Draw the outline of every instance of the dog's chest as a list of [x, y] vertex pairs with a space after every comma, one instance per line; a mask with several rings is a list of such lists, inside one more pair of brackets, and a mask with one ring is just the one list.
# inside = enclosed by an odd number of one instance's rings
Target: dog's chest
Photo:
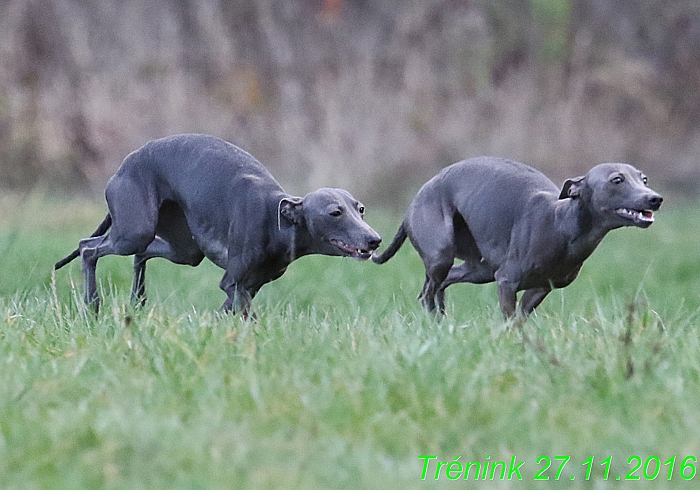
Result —
[[521, 271], [520, 290], [550, 286], [553, 287], [563, 287], [569, 284], [576, 276], [581, 266], [582, 262], [578, 257], [573, 257], [567, 253], [566, 247], [557, 247], [549, 250], [545, 253], [536, 254], [528, 261], [526, 261], [527, 267]]

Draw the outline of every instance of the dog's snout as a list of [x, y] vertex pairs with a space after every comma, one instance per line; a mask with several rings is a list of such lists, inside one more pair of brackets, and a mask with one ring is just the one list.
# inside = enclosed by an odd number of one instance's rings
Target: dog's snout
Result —
[[369, 238], [367, 241], [367, 244], [370, 250], [374, 250], [378, 248], [379, 247], [382, 240], [380, 236], [377, 235], [377, 236]]
[[663, 197], [657, 194], [652, 196], [648, 199], [649, 204], [656, 210], [660, 207], [663, 201]]

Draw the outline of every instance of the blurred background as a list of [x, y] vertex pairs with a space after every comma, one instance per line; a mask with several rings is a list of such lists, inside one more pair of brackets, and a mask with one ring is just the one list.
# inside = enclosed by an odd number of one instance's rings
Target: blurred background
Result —
[[520, 160], [539, 168], [559, 183], [603, 161], [626, 161], [646, 171], [654, 187], [696, 197], [700, 188], [700, 2], [694, 0], [247, 0], [0, 0], [0, 193], [42, 187], [53, 192], [99, 194], [126, 154], [153, 138], [180, 132], [209, 132], [241, 146], [267, 165], [288, 193], [302, 194], [320, 186], [342, 186], [366, 202], [402, 209], [417, 187], [446, 165], [465, 158], [488, 154]]

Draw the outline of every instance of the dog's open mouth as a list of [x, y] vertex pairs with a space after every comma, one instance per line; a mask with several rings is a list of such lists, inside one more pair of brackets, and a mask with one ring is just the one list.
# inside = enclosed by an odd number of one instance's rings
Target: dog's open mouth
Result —
[[368, 260], [371, 256], [371, 251], [367, 249], [356, 248], [349, 246], [340, 240], [336, 239], [330, 239], [330, 243], [346, 254], [344, 255], [360, 260]]
[[647, 226], [654, 222], [654, 216], [652, 210], [637, 210], [626, 208], [618, 208], [615, 212], [620, 216], [624, 218], [632, 221], [636, 224], [644, 226]]

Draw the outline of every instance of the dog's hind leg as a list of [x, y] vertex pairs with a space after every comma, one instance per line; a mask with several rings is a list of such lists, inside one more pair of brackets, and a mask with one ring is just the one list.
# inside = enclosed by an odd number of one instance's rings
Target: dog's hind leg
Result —
[[142, 253], [154, 239], [156, 229], [158, 209], [149, 197], [148, 190], [134, 180], [124, 177], [114, 177], [110, 181], [105, 192], [112, 221], [111, 231], [105, 235], [84, 239], [79, 242], [79, 251], [82, 261], [83, 274], [85, 285], [85, 300], [96, 312], [99, 308], [99, 301], [96, 282], [96, 264], [99, 258], [108, 255], [130, 255]]
[[477, 261], [466, 261], [463, 263], [452, 267], [449, 271], [445, 279], [440, 286], [436, 294], [437, 304], [443, 314], [445, 310], [445, 289], [452, 284], [466, 282], [476, 284], [483, 284], [494, 281], [493, 272], [489, 266]]
[[146, 261], [152, 258], [161, 257], [174, 261], [176, 255], [169, 243], [158, 237], [156, 237], [148, 246], [145, 251], [134, 255], [134, 276], [131, 294], [132, 303], [144, 306], [146, 301], [145, 285]]
[[436, 293], [436, 298], [440, 309], [444, 314], [445, 308], [444, 304], [445, 298], [445, 289], [452, 284], [466, 282], [476, 284], [483, 284], [495, 281], [491, 267], [478, 261], [466, 261], [463, 263], [452, 267]]
[[[447, 276], [454, 262], [455, 254], [454, 237], [452, 219], [446, 219], [442, 214], [442, 210], [431, 208], [419, 208], [409, 215], [408, 230], [409, 237], [414, 247], [418, 252], [424, 264], [426, 273], [426, 279], [419, 299], [425, 308], [432, 313], [436, 311], [436, 297], [441, 285]], [[440, 295], [437, 299], [440, 304], [440, 313], [444, 313], [444, 295]], [[444, 226], [435, 226], [436, 223], [444, 224]]]
[[419, 297], [422, 305], [431, 313], [435, 312], [436, 308], [436, 294], [440, 313], [444, 315], [444, 293], [439, 295], [440, 287], [447, 275], [453, 262], [448, 262], [444, 260], [436, 261], [424, 261], [426, 268], [426, 280], [424, 284], [423, 289]]
[[102, 234], [102, 236], [80, 240], [78, 249], [81, 257], [85, 292], [84, 293], [84, 300], [86, 304], [93, 307], [96, 312], [99, 308], [99, 297], [97, 292], [96, 275], [96, 265], [98, 257], [97, 254], [97, 248], [106, 240], [107, 236]]
[[475, 284], [485, 284], [494, 281], [494, 272], [490, 266], [478, 261], [466, 261], [461, 264], [452, 267], [441, 287], [443, 290], [452, 284], [465, 282]]
[[132, 288], [132, 302], [144, 305], [146, 300], [145, 291], [145, 281], [146, 263], [149, 259], [160, 257], [177, 264], [195, 266], [199, 265], [205, 256], [193, 238], [193, 234], [188, 224], [184, 213], [178, 204], [174, 201], [166, 200], [160, 206], [157, 219], [156, 236], [144, 251], [135, 255], [134, 260], [134, 280]]
[[204, 254], [196, 247], [183, 250], [177, 249], [168, 242], [157, 235], [144, 252], [139, 253], [134, 255], [134, 279], [132, 289], [131, 298], [134, 303], [142, 306], [146, 303], [145, 286], [145, 282], [146, 262], [152, 258], [164, 258], [176, 264], [196, 266], [203, 260]]
[[116, 253], [112, 242], [109, 235], [102, 235], [102, 236], [84, 239], [79, 242], [79, 250], [81, 258], [85, 292], [84, 300], [87, 305], [92, 307], [97, 313], [99, 309], [99, 296], [97, 291], [96, 276], [96, 266], [98, 258], [108, 255]]
[[[142, 249], [147, 247], [134, 242], [122, 240], [116, 244], [112, 233], [102, 236], [81, 240], [79, 244], [79, 249], [82, 261], [82, 266], [85, 289], [85, 302], [97, 312], [99, 309], [99, 297], [97, 292], [96, 275], [96, 265], [99, 258], [109, 255], [129, 255], [137, 253]], [[139, 275], [143, 278], [143, 272]]]
[[[420, 222], [419, 226], [414, 227], [410, 236], [412, 242], [419, 254], [425, 266], [426, 279], [419, 298], [423, 306], [432, 314], [436, 309], [436, 297], [441, 285], [446, 278], [454, 262], [455, 252], [451, 227], [432, 229]], [[437, 301], [441, 303], [440, 313], [444, 313], [444, 295], [440, 295]]]

